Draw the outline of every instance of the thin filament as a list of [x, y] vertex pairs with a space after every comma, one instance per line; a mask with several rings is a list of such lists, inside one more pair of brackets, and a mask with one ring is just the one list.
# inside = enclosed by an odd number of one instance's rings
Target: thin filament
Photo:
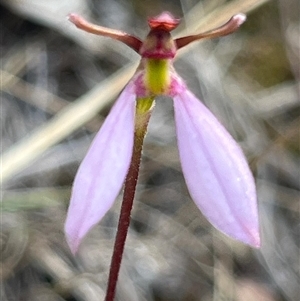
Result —
[[175, 41], [177, 48], [178, 49], [179, 49], [187, 45], [192, 42], [205, 38], [212, 38], [221, 37], [232, 33], [236, 31], [242, 23], [246, 20], [246, 16], [243, 14], [237, 14], [232, 17], [228, 22], [221, 26], [212, 30], [202, 33], [195, 35], [188, 36], [176, 39]]
[[130, 47], [137, 52], [139, 52], [139, 50], [142, 44], [142, 41], [136, 37], [125, 32], [108, 28], [97, 25], [94, 24], [89, 22], [80, 16], [76, 14], [72, 13], [68, 17], [71, 22], [77, 27], [87, 32], [98, 35], [102, 36], [109, 37], [122, 42]]

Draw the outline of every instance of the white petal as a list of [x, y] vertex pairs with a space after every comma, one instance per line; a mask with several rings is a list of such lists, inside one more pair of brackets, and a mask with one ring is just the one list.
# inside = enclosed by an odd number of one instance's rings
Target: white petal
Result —
[[126, 176], [132, 156], [134, 129], [135, 101], [134, 86], [130, 83], [124, 90], [119, 97], [94, 140], [86, 156], [80, 166], [73, 185], [73, 189], [65, 227], [66, 237], [72, 251], [76, 253], [81, 240], [91, 227], [101, 220], [101, 219], [111, 207], [120, 191]]
[[228, 235], [243, 242], [256, 247], [260, 246], [256, 193], [254, 180], [243, 153], [238, 145], [226, 130], [209, 110], [189, 91], [186, 90], [174, 97], [175, 117], [179, 151], [184, 176], [191, 196], [198, 207], [211, 223], [217, 228]]

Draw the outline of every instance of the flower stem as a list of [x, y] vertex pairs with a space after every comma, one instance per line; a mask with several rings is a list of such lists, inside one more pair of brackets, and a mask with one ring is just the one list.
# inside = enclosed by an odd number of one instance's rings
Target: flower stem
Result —
[[121, 263], [126, 239], [130, 222], [130, 216], [134, 198], [137, 182], [144, 139], [147, 129], [148, 123], [150, 118], [153, 105], [153, 98], [144, 98], [140, 99], [137, 99], [135, 123], [134, 142], [132, 159], [125, 181], [123, 198], [116, 236], [115, 240], [114, 249], [111, 262], [108, 282], [105, 301], [113, 301], [115, 296], [117, 282]]

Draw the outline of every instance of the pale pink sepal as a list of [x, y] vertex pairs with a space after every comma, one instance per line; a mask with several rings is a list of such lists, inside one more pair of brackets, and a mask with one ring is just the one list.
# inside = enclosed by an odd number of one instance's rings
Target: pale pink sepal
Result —
[[260, 242], [256, 193], [254, 180], [243, 153], [238, 145], [231, 136], [210, 111], [189, 91], [186, 90], [174, 97], [174, 108], [179, 151], [184, 176], [191, 196], [198, 207], [210, 222], [218, 229], [233, 238], [255, 247], [260, 247]]
[[120, 191], [125, 179], [131, 159], [133, 146], [135, 103], [136, 98], [133, 85], [128, 84], [111, 110], [100, 130], [96, 136], [83, 161], [80, 166], [74, 181], [71, 199], [68, 211], [65, 227], [66, 238], [73, 253], [77, 253], [76, 252], [82, 239], [92, 226], [99, 222], [111, 207]]

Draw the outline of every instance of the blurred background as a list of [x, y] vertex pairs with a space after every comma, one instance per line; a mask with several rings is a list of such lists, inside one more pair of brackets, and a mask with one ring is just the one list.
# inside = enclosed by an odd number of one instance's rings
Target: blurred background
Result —
[[177, 71], [186, 81], [189, 87], [214, 113], [243, 148], [257, 182], [262, 241], [262, 249], [256, 250], [228, 238], [213, 228], [196, 208], [187, 191], [179, 163], [174, 125], [172, 99], [158, 98], [144, 146], [143, 158], [130, 229], [120, 275], [116, 300], [125, 301], [297, 301], [300, 295], [300, 245], [299, 190], [300, 186], [299, 111], [299, 49], [299, 1], [237, 0], [233, 1], [219, 0], [154, 0], [148, 1], [84, 0], [1, 0], [0, 5], [1, 55], [2, 197], [1, 212], [1, 301], [103, 301], [121, 201], [120, 196], [112, 209], [84, 240], [76, 257], [72, 256], [65, 241], [63, 229], [73, 179], [80, 162], [118, 94], [132, 75], [140, 57], [129, 48], [115, 41], [81, 32], [65, 18], [69, 12], [75, 12], [100, 25], [126, 31], [143, 39], [148, 31], [146, 18], [167, 10], [182, 18], [182, 24], [173, 34], [179, 36], [203, 31], [224, 23], [235, 13], [244, 12], [249, 17], [238, 32], [226, 37], [192, 44], [186, 51], [179, 51], [175, 64]]

